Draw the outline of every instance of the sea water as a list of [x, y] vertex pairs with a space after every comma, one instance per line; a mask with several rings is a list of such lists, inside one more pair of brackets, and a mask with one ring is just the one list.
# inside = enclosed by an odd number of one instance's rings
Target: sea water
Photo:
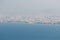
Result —
[[24, 24], [10, 23], [0, 23], [0, 40], [60, 40], [60, 26], [53, 25], [43, 24]]

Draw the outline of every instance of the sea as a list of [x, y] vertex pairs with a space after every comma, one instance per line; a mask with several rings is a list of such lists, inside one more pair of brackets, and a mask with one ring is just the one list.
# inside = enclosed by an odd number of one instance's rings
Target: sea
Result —
[[60, 40], [60, 25], [48, 24], [26, 24], [12, 23], [0, 23], [0, 40]]

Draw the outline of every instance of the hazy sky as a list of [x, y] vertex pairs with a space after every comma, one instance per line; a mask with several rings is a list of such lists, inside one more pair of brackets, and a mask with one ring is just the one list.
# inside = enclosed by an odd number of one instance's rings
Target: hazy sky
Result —
[[60, 0], [0, 0], [0, 15], [10, 15], [8, 16], [13, 15], [60, 15]]

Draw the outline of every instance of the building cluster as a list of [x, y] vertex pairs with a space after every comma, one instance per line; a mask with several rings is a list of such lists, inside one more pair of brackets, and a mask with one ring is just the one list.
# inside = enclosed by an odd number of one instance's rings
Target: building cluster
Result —
[[0, 16], [0, 23], [23, 23], [36, 24], [60, 24], [60, 16], [9, 16], [11, 17], [7, 16]]

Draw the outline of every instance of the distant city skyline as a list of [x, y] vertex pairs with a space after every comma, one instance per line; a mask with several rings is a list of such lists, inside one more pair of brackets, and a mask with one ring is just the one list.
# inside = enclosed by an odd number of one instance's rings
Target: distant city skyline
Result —
[[60, 0], [0, 0], [0, 16], [18, 16], [16, 15], [20, 16], [18, 15], [26, 16], [28, 16], [31, 15], [29, 16], [33, 15], [31, 16], [36, 15], [43, 15], [50, 16], [48, 15], [56, 16], [60, 16]]
[[22, 25], [22, 23], [35, 24], [60, 24], [60, 16], [0, 16], [0, 23], [21, 23]]

